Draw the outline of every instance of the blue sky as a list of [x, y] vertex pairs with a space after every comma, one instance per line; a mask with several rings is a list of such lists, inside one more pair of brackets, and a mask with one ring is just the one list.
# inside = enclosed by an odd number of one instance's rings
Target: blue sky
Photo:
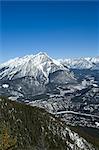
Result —
[[47, 52], [51, 56], [55, 58], [65, 58], [80, 57], [95, 56], [99, 55], [99, 9], [98, 11], [99, 5], [99, 1], [84, 1], [86, 2], [80, 1], [38, 1], [1, 1], [1, 18], [0, 27], [1, 31], [0, 62], [2, 62], [15, 57], [35, 53], [42, 51]]

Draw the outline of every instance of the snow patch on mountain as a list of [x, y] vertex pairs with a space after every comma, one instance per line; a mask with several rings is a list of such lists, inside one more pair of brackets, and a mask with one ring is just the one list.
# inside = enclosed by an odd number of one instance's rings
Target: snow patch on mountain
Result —
[[2, 87], [4, 88], [8, 88], [10, 86], [7, 84], [3, 84]]

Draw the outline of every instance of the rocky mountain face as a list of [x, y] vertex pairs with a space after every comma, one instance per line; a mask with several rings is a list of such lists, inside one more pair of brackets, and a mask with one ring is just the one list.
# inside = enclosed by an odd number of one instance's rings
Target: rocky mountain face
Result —
[[49, 112], [62, 119], [67, 124], [77, 126], [77, 125], [91, 127], [99, 129], [99, 68], [98, 70], [99, 57], [93, 58], [85, 58], [73, 61], [72, 60], [64, 61], [59, 61], [51, 58], [45, 53], [40, 53], [36, 55], [29, 55], [21, 58], [17, 58], [9, 61], [0, 65], [0, 95], [6, 96], [10, 99], [15, 100], [26, 103], [27, 105], [36, 106], [40, 108], [43, 108]]
[[[79, 134], [73, 131], [74, 130], [65, 125], [65, 123], [56, 118], [52, 115], [47, 112], [43, 109], [35, 107], [28, 106], [24, 104], [16, 102], [11, 101], [6, 98], [2, 97], [0, 97], [0, 149], [5, 150], [11, 149], [16, 150], [66, 150], [98, 150], [97, 138], [94, 139], [94, 145], [91, 138], [88, 138], [92, 136], [91, 135], [87, 133], [83, 136], [83, 138], [80, 136], [80, 132]], [[83, 139], [85, 135], [87, 140]], [[90, 141], [91, 142], [86, 142], [88, 141], [86, 140]]]

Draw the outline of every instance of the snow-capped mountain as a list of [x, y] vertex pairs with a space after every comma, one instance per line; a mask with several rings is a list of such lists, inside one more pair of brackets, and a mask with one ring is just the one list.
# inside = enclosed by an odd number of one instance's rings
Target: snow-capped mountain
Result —
[[[58, 61], [51, 58], [45, 53], [44, 53], [41, 52], [36, 55], [28, 55], [21, 58], [16, 58], [0, 65], [0, 79], [3, 79], [8, 78], [6, 79], [11, 80], [24, 77], [28, 76], [29, 77], [34, 77], [36, 80], [38, 77], [43, 78], [47, 81], [48, 81], [48, 78], [49, 74], [59, 70], [62, 70], [67, 72], [67, 78], [72, 78], [74, 77], [70, 74], [69, 69], [66, 68], [59, 62]], [[69, 77], [68, 75], [69, 73]]]
[[51, 58], [45, 53], [39, 52], [41, 53], [39, 53], [35, 55], [28, 55], [21, 58], [16, 58], [4, 63], [0, 65], [0, 88], [1, 86], [0, 94], [5, 94], [5, 93], [10, 96], [10, 95], [13, 96], [13, 95], [18, 98], [19, 97], [27, 97], [27, 99], [29, 99], [33, 96], [35, 95], [42, 94], [46, 91], [46, 85], [50, 83], [60, 84], [61, 83], [75, 82], [76, 80], [74, 77], [73, 73], [67, 68], [65, 67], [59, 62], [58, 61]]
[[76, 69], [94, 69], [92, 70], [96, 69], [95, 70], [99, 69], [99, 56], [97, 57], [89, 58], [91, 57], [83, 58], [79, 58], [75, 59], [77, 58], [73, 59], [69, 59], [59, 60], [59, 62], [60, 62], [64, 65], [68, 66], [69, 68]]

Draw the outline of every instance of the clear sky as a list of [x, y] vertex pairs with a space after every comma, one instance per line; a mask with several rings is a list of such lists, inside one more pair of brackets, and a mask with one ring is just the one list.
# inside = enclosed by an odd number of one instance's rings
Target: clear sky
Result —
[[97, 1], [70, 1], [2, 1], [0, 4], [1, 13], [0, 28], [1, 32], [0, 56], [0, 63], [14, 57], [35, 53], [42, 51], [47, 52], [51, 56], [55, 58], [65, 58], [80, 57], [95, 56], [99, 55], [99, 2]]

